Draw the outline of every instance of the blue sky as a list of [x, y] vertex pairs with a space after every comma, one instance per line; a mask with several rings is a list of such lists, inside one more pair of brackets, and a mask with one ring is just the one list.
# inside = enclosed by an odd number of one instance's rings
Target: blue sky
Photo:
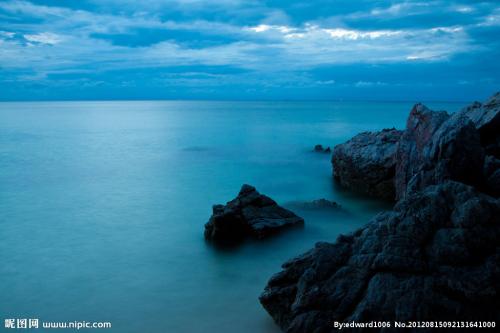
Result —
[[381, 100], [447, 100], [466, 101], [484, 98], [500, 88], [500, 1], [437, 0], [423, 1], [326, 0], [292, 1], [230, 0], [87, 0], [71, 1], [57, 0], [35, 1], [0, 0], [0, 100], [174, 99], [310, 99]]

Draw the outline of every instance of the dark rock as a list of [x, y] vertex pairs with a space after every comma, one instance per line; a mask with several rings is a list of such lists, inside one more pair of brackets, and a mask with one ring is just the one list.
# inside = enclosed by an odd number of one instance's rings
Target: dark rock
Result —
[[500, 169], [497, 169], [495, 172], [490, 175], [489, 176], [486, 181], [487, 181], [487, 184], [489, 192], [493, 195], [497, 197], [500, 196]]
[[335, 146], [333, 152], [332, 161], [335, 179], [339, 182], [341, 186], [348, 188], [354, 191], [376, 197], [392, 200], [395, 198], [394, 180], [395, 168], [395, 154], [398, 142], [403, 132], [393, 129], [384, 129], [383, 131], [377, 132], [366, 132], [359, 134], [345, 143]]
[[493, 174], [493, 173], [499, 169], [500, 169], [500, 159], [498, 159], [493, 156], [486, 156], [484, 164], [484, 174], [486, 177], [486, 178]]
[[490, 194], [497, 197], [500, 196], [500, 159], [498, 159], [493, 156], [487, 156], [485, 159], [484, 168], [483, 172], [485, 180], [487, 191]]
[[316, 145], [315, 144], [314, 151], [317, 152], [323, 152], [324, 150], [323, 146], [320, 144]]
[[315, 152], [328, 153], [332, 152], [331, 151], [330, 147], [325, 148], [320, 144], [316, 145], [315, 144], [314, 151]]
[[408, 181], [417, 173], [425, 161], [424, 149], [431, 140], [434, 134], [442, 124], [445, 121], [450, 117], [445, 111], [432, 111], [422, 104], [416, 104], [412, 109], [408, 118], [405, 130], [398, 144], [396, 152], [396, 165], [395, 178], [396, 200], [402, 198], [406, 191]]
[[460, 111], [459, 113], [470, 118], [480, 133], [482, 142], [484, 146], [496, 141], [500, 135], [500, 92], [497, 92], [483, 104], [476, 102]]
[[282, 271], [271, 278], [260, 298], [261, 303], [279, 325], [287, 332], [332, 332], [332, 321], [350, 322], [368, 322], [372, 320], [424, 321], [445, 320], [500, 320], [500, 205], [500, 201], [478, 192], [472, 187], [453, 181], [448, 181], [442, 184], [428, 187], [419, 192], [411, 194], [396, 204], [394, 210], [380, 214], [364, 227], [347, 236], [340, 236], [335, 243], [318, 243], [314, 249], [285, 263]]
[[486, 144], [485, 148], [485, 152], [487, 155], [491, 155], [497, 157], [495, 158], [500, 158], [500, 135], [495, 141], [490, 143]]
[[396, 156], [396, 173], [395, 178], [396, 196], [398, 200], [404, 197], [407, 193], [420, 190], [430, 185], [438, 184], [448, 179], [460, 181], [472, 185], [480, 185], [482, 181], [482, 171], [484, 156], [484, 150], [481, 145], [480, 136], [475, 126], [468, 117], [460, 113], [449, 116], [445, 111], [435, 112], [418, 103], [412, 110], [408, 119], [406, 129], [398, 145]]
[[299, 202], [293, 202], [292, 205], [295, 206], [299, 207], [303, 209], [337, 209], [341, 208], [341, 205], [334, 201], [327, 200], [327, 199], [323, 198], [311, 201]]
[[243, 185], [237, 197], [229, 202], [225, 205], [213, 205], [213, 214], [208, 223], [205, 224], [205, 238], [211, 240], [224, 242], [225, 241], [232, 242], [241, 240], [248, 236], [262, 238], [280, 231], [283, 229], [293, 226], [303, 225], [304, 220], [290, 211], [278, 205], [275, 201], [268, 197], [259, 193], [253, 186], [247, 185]]
[[482, 173], [484, 158], [484, 150], [481, 145], [479, 134], [474, 125], [469, 118], [460, 114], [454, 114], [442, 124], [434, 134], [431, 140], [423, 149], [423, 163], [418, 166], [417, 173], [412, 177], [408, 179], [406, 193], [418, 191], [423, 189], [428, 186], [441, 183], [448, 179], [462, 182], [466, 184], [477, 186], [481, 186], [483, 180]]

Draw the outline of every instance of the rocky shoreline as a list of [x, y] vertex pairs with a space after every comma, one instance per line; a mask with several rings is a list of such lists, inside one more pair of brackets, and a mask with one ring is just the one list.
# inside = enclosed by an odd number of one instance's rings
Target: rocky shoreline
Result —
[[419, 103], [411, 110], [405, 130], [388, 129], [378, 132], [365, 132], [334, 148], [332, 160], [335, 179], [344, 187], [357, 192], [396, 201], [393, 211], [380, 213], [365, 226], [348, 235], [340, 235], [335, 243], [319, 243], [310, 251], [283, 264], [283, 270], [271, 278], [260, 298], [260, 302], [285, 332], [332, 332], [332, 321], [352, 321], [365, 322], [373, 320], [425, 321], [444, 320], [500, 320], [500, 166], [500, 92], [482, 104], [478, 102], [452, 115], [442, 111], [433, 111]]

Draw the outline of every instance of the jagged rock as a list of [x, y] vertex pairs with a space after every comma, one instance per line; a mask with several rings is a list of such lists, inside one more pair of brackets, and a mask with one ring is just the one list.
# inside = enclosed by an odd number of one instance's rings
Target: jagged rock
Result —
[[330, 147], [325, 148], [320, 144], [316, 145], [315, 144], [314, 151], [315, 152], [328, 153], [332, 152], [331, 151]]
[[500, 92], [497, 92], [483, 104], [476, 102], [460, 111], [459, 113], [468, 117], [472, 120], [474, 124], [481, 134], [481, 140], [483, 145], [487, 145], [493, 142], [497, 142], [500, 135]]
[[[460, 114], [455, 114], [441, 124], [428, 143], [423, 148], [423, 156], [422, 163], [414, 167], [418, 171], [411, 178], [407, 178], [407, 182], [406, 193], [418, 191], [423, 189], [428, 186], [441, 183], [449, 179], [459, 181], [470, 185], [481, 186], [483, 179], [482, 175], [484, 158], [484, 150], [481, 145], [479, 133], [468, 117]], [[398, 189], [398, 194], [401, 194]]]
[[[385, 171], [396, 169], [395, 183], [399, 201], [392, 211], [379, 214], [366, 226], [347, 236], [340, 235], [335, 243], [318, 243], [315, 248], [283, 265], [283, 271], [272, 277], [260, 298], [261, 303], [279, 325], [288, 332], [333, 332], [332, 321], [348, 322], [393, 321], [500, 320], [500, 200], [481, 192], [498, 195], [500, 187], [500, 174], [498, 154], [500, 146], [498, 111], [500, 95], [496, 95], [483, 105], [477, 103], [451, 116], [444, 112], [434, 112], [418, 103], [411, 112], [405, 132], [399, 142], [393, 159]], [[346, 143], [335, 149], [333, 162], [336, 174], [350, 189], [364, 181], [372, 183], [370, 172], [358, 172], [368, 163], [366, 156], [379, 166], [377, 152], [380, 143], [372, 137], [378, 133], [362, 133]], [[380, 329], [389, 332], [395, 329]]]
[[481, 184], [484, 153], [479, 133], [472, 121], [462, 113], [457, 113], [451, 116], [442, 111], [438, 112], [433, 111], [418, 103], [412, 110], [408, 119], [406, 129], [398, 145], [396, 153], [396, 173], [395, 177], [396, 199], [401, 199], [409, 192], [421, 190], [427, 186], [440, 183], [448, 179], [457, 180], [469, 184], [477, 186]]
[[414, 106], [411, 111], [407, 121], [406, 128], [398, 144], [396, 152], [396, 164], [395, 179], [396, 199], [398, 200], [403, 197], [406, 191], [408, 181], [419, 171], [425, 160], [424, 149], [432, 139], [434, 134], [439, 128], [450, 116], [444, 111], [432, 111], [422, 104], [419, 103]]
[[397, 144], [403, 132], [395, 129], [385, 129], [379, 132], [365, 132], [357, 135], [345, 143], [335, 146], [333, 152], [332, 161], [335, 179], [343, 186], [357, 192], [385, 199], [394, 200], [395, 194], [394, 184], [395, 162], [394, 156], [396, 151]]
[[315, 144], [314, 151], [317, 152], [323, 152], [324, 150], [323, 146], [320, 144], [316, 145]]
[[319, 209], [337, 209], [341, 208], [341, 205], [334, 201], [327, 200], [327, 199], [322, 198], [316, 200], [301, 202], [296, 202], [290, 203], [294, 206], [301, 207], [299, 208], [306, 209], [312, 209], [310, 210]]
[[283, 330], [290, 332], [333, 332], [332, 321], [348, 322], [352, 321], [363, 322], [376, 321], [493, 320], [500, 320], [500, 201], [478, 192], [474, 188], [458, 182], [448, 181], [442, 184], [428, 187], [422, 191], [411, 194], [396, 204], [394, 210], [380, 214], [364, 227], [347, 236], [340, 235], [335, 243], [318, 243], [315, 248], [304, 254], [283, 264], [283, 271], [273, 276], [260, 297], [261, 303]]
[[500, 158], [500, 92], [483, 104], [477, 102], [457, 113], [451, 116], [443, 111], [433, 111], [421, 104], [416, 104], [410, 113], [405, 130], [401, 136], [390, 143], [378, 141], [378, 136], [386, 132], [372, 133], [368, 132], [362, 133], [345, 143], [335, 147], [332, 160], [335, 177], [343, 186], [356, 191], [383, 198], [394, 199], [394, 193], [397, 201], [402, 198], [409, 192], [416, 191], [448, 179], [460, 181], [475, 186], [481, 186], [485, 181], [490, 182], [496, 179], [485, 180], [481, 177], [485, 153]]
[[236, 198], [230, 201], [225, 205], [213, 205], [213, 214], [208, 223], [205, 224], [205, 231], [204, 235], [206, 239], [221, 242], [232, 242], [239, 241], [248, 236], [262, 238], [270, 235], [292, 226], [303, 225], [304, 220], [292, 212], [278, 205], [275, 201], [268, 197], [259, 193], [254, 187], [246, 184], [241, 187], [240, 192]]

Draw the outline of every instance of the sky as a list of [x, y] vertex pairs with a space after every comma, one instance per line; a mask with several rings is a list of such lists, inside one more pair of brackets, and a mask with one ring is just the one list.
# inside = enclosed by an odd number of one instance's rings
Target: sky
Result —
[[349, 0], [266, 1], [262, 0], [77, 0], [46, 0], [42, 1], [0, 0], [0, 100], [112, 100], [116, 99], [313, 100], [454, 101], [482, 100], [500, 89], [500, 1], [434, 0], [427, 1]]

